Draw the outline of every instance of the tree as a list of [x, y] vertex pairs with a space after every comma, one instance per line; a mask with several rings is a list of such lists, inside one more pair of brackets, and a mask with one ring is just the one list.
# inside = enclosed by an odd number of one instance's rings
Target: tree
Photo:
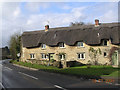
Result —
[[98, 55], [102, 54], [101, 49], [99, 47], [96, 51], [94, 48], [90, 47], [89, 51], [89, 55], [92, 60], [92, 62], [91, 63], [95, 65], [99, 64], [98, 63]]
[[18, 58], [17, 55], [19, 52], [20, 54], [21, 46], [21, 36], [19, 34], [15, 34], [13, 35], [12, 35], [9, 42], [10, 52], [12, 59], [15, 60]]

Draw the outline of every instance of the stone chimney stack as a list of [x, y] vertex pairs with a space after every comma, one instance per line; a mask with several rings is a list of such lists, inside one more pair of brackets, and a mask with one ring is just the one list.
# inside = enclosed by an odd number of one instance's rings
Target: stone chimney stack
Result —
[[45, 31], [46, 33], [49, 29], [49, 25], [45, 25]]
[[97, 19], [95, 19], [95, 27], [98, 27], [99, 25], [99, 20]]

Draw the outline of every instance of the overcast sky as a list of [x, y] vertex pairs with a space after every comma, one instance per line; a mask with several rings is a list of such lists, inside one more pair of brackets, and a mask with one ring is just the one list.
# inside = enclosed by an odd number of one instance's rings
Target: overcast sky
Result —
[[118, 3], [116, 2], [75, 2], [77, 3], [73, 2], [5, 2], [1, 4], [0, 5], [2, 5], [2, 44], [3, 47], [7, 45], [8, 45], [9, 40], [11, 35], [15, 34], [14, 33], [27, 31], [42, 30], [46, 24], [50, 24], [50, 28], [57, 27], [69, 26], [70, 24], [70, 22], [74, 22], [81, 21], [87, 23], [94, 23], [95, 18], [96, 19], [99, 19], [101, 23], [105, 23], [118, 22]]

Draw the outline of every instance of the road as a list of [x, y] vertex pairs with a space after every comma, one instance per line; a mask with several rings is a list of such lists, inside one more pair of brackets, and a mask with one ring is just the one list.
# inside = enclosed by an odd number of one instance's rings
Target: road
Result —
[[15, 66], [10, 63], [9, 64], [9, 60], [5, 60], [4, 62], [3, 60], [2, 67], [2, 83], [0, 85], [1, 87], [6, 88], [50, 88], [65, 90], [69, 90], [71, 88], [75, 88], [73, 89], [78, 88], [118, 88], [118, 85], [117, 85], [110, 83], [100, 82], [96, 83], [92, 81], [94, 80], [89, 79], [89, 80], [81, 78], [74, 77], [72, 76], [68, 76], [59, 74], [51, 73], [43, 71], [39, 71], [31, 70]]

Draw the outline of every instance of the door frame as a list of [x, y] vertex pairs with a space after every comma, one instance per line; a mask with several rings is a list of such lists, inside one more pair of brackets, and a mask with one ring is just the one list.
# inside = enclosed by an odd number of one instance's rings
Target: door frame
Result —
[[50, 54], [54, 54], [53, 55], [56, 53], [49, 53], [49, 62], [51, 59], [50, 58]]
[[[118, 50], [115, 50], [113, 54], [116, 53], [117, 53], [117, 61], [115, 62], [117, 62], [115, 66], [118, 66], [119, 65], [118, 56], [119, 58], [118, 53], [119, 55]], [[112, 58], [112, 63], [114, 62]], [[114, 65], [115, 64], [113, 64], [113, 65]]]

